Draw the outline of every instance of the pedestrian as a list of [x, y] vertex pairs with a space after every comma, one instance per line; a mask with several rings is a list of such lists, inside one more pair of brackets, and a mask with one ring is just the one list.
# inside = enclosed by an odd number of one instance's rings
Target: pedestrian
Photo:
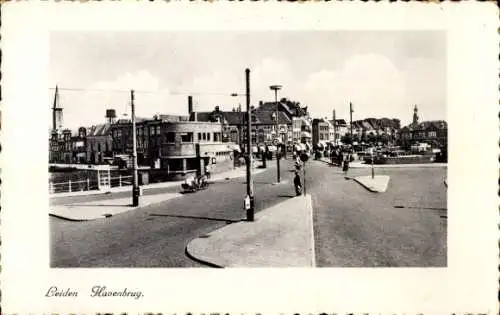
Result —
[[299, 156], [297, 156], [295, 160], [295, 166], [296, 172], [300, 171], [302, 162]]
[[345, 176], [347, 176], [347, 175], [349, 168], [350, 157], [349, 154], [346, 154], [343, 162], [343, 171]]
[[211, 167], [210, 163], [207, 163], [205, 167], [205, 174], [209, 180], [211, 177]]
[[295, 174], [294, 180], [294, 184], [295, 188], [296, 196], [300, 196], [302, 193], [301, 179], [298, 171], [296, 171]]

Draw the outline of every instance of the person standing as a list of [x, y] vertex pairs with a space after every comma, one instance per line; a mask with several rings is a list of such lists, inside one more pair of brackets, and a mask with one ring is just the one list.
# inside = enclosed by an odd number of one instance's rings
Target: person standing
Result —
[[343, 163], [343, 167], [342, 169], [344, 173], [344, 176], [347, 176], [348, 170], [349, 170], [350, 156], [351, 155], [347, 154], [344, 156]]
[[211, 164], [209, 161], [205, 166], [205, 174], [209, 180], [211, 177]]
[[300, 196], [302, 194], [302, 190], [301, 179], [298, 171], [295, 171], [294, 184], [296, 195], [296, 196]]

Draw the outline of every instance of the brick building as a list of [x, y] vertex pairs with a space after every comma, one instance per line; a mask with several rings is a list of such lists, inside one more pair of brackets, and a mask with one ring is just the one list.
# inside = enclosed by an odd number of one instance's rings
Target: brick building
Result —
[[417, 105], [414, 109], [413, 119], [412, 123], [399, 130], [398, 135], [398, 144], [407, 149], [412, 145], [420, 143], [426, 143], [436, 148], [446, 150], [448, 143], [448, 130], [446, 121], [442, 120], [428, 121], [419, 122], [418, 111]]

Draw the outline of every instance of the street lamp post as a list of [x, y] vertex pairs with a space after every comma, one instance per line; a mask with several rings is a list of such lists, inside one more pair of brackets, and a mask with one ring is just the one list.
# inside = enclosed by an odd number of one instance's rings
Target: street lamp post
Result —
[[[276, 138], [279, 142], [278, 118], [279, 120], [279, 107], [277, 99], [277, 95], [278, 91], [283, 87], [280, 85], [272, 85], [271, 84], [270, 89], [274, 91], [275, 95], [275, 105], [276, 103], [275, 120]], [[277, 171], [277, 182], [280, 183], [280, 155], [278, 151], [278, 143], [276, 143], [276, 151]]]
[[133, 178], [132, 201], [132, 206], [136, 208], [139, 204], [139, 196], [140, 192], [138, 184], [138, 170], [137, 157], [136, 136], [137, 138], [136, 131], [135, 106], [134, 101], [134, 92], [135, 91], [131, 90], [131, 110], [132, 132], [132, 143], [133, 149], [132, 153], [133, 163], [132, 167], [133, 173]]
[[247, 68], [245, 71], [246, 85], [246, 100], [247, 122], [247, 156], [248, 156], [246, 165], [247, 181], [247, 189], [248, 207], [246, 210], [247, 221], [254, 221], [254, 196], [252, 174], [252, 148], [251, 125], [251, 119], [250, 96], [250, 69]]
[[353, 110], [352, 108], [352, 104], [351, 102], [349, 103], [350, 107], [350, 135], [351, 143], [351, 147], [352, 149], [353, 141], [353, 134], [352, 117]]

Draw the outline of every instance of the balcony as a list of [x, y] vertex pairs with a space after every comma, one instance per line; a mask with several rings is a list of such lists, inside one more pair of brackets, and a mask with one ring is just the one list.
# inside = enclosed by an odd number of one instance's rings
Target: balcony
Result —
[[163, 143], [165, 144], [161, 144], [161, 157], [195, 157], [196, 155], [196, 148], [194, 143]]

